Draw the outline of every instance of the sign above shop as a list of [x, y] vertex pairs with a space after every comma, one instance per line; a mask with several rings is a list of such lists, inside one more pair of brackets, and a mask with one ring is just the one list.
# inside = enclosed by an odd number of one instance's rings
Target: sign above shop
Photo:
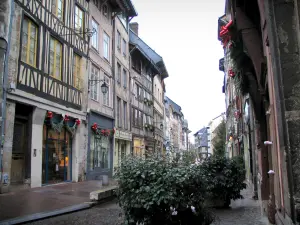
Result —
[[125, 140], [132, 141], [132, 134], [128, 132], [122, 131], [116, 129], [115, 137], [116, 139], [120, 139]]

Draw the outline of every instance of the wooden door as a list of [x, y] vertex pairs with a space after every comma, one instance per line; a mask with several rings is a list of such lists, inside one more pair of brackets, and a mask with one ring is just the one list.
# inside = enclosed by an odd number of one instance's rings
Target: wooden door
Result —
[[25, 172], [25, 152], [27, 148], [25, 139], [26, 137], [26, 124], [25, 122], [17, 121], [16, 119], [14, 126], [13, 142], [12, 151], [11, 173], [11, 183], [23, 183]]

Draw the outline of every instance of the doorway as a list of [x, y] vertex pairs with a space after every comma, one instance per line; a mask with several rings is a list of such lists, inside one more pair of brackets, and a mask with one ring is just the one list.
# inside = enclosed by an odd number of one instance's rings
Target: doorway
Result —
[[71, 134], [64, 128], [62, 128], [61, 132], [58, 132], [45, 125], [44, 124], [43, 141], [43, 146], [42, 169], [42, 185], [54, 184], [64, 182], [72, 181], [72, 141]]
[[15, 113], [14, 127], [13, 136], [12, 150], [11, 167], [11, 185], [15, 188], [23, 187], [24, 181], [30, 178], [31, 174], [31, 151], [30, 153], [31, 145], [31, 121], [32, 107], [28, 105], [21, 104], [17, 102], [16, 104]]
[[25, 162], [27, 146], [26, 141], [26, 136], [27, 124], [26, 122], [16, 118], [14, 126], [13, 143], [12, 153], [11, 172], [11, 183], [14, 184], [22, 184], [25, 177]]

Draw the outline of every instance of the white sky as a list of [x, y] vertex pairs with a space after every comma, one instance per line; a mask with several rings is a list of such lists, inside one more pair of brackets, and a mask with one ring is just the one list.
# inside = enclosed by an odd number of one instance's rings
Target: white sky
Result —
[[223, 78], [223, 72], [220, 72], [218, 68], [220, 58], [224, 56], [222, 46], [217, 38], [217, 24], [218, 18], [224, 14], [225, 0], [138, 0], [132, 0], [133, 3], [139, 15], [130, 22], [139, 22], [139, 37], [145, 41], [149, 46], [162, 56], [166, 65], [169, 75], [165, 81], [166, 85], [166, 95], [181, 106], [185, 117], [188, 121], [190, 130], [194, 133], [198, 130], [207, 125], [209, 121], [220, 114], [225, 111], [225, 97], [222, 92]]

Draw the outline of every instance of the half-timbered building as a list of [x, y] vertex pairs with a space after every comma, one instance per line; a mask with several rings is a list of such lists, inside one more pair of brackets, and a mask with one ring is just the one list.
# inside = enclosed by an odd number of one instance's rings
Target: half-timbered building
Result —
[[86, 164], [86, 150], [87, 136], [86, 132], [87, 88], [88, 61], [89, 23], [88, 1], [84, 0], [15, 0], [12, 33], [9, 60], [9, 92], [7, 98], [7, 106], [3, 163], [3, 170], [6, 175], [8, 184], [17, 185], [25, 183], [32, 187], [70, 181], [84, 180]]

